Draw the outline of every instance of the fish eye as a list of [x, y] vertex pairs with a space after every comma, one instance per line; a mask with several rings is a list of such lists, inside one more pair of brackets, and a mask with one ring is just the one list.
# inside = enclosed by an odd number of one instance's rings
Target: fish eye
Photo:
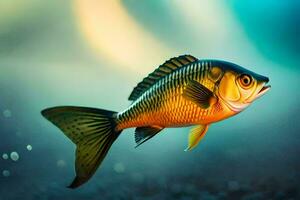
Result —
[[242, 87], [246, 89], [250, 87], [248, 86], [251, 86], [252, 82], [252, 77], [246, 74], [242, 74], [239, 78], [239, 82]]

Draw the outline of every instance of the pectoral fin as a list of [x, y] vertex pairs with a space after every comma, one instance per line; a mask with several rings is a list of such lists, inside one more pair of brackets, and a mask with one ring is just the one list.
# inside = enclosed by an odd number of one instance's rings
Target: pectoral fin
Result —
[[199, 82], [191, 80], [187, 85], [183, 93], [183, 97], [184, 97], [187, 99], [192, 101], [200, 106], [201, 108], [206, 109], [217, 102], [217, 98], [212, 91], [211, 91]]
[[208, 129], [209, 125], [198, 125], [194, 127], [193, 127], [189, 134], [188, 141], [188, 147], [184, 150], [187, 151], [188, 151], [196, 147], [197, 145], [200, 141], [205, 135]]

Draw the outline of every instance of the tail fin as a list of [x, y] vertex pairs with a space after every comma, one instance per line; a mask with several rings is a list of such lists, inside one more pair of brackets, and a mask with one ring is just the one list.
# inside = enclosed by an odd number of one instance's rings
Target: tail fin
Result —
[[81, 107], [63, 106], [59, 107], [49, 108], [42, 111], [42, 115], [63, 131], [65, 135], [73, 141], [76, 145], [76, 160], [75, 164], [76, 176], [74, 180], [68, 188], [76, 188], [89, 180], [95, 172], [103, 160], [112, 144], [118, 137], [121, 131], [115, 131], [116, 125], [116, 112], [115, 112], [100, 109]]

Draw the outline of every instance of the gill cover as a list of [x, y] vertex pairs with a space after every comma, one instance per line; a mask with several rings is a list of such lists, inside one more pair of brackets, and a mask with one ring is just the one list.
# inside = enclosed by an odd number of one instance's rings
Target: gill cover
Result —
[[236, 80], [235, 82], [236, 77], [234, 73], [230, 71], [227, 71], [223, 76], [220, 82], [219, 89], [219, 93], [222, 98], [226, 100], [234, 102], [234, 101], [238, 101], [241, 97], [240, 94], [239, 89], [236, 84]]

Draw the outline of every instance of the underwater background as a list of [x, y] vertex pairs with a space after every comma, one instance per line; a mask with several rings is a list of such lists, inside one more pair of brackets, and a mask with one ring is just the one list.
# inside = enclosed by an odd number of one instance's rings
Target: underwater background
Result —
[[[0, 181], [0, 200], [21, 199], [186, 199], [214, 200], [219, 199], [242, 199], [246, 200], [267, 199], [300, 199], [300, 90], [299, 68], [300, 60], [300, 1], [295, 0], [246, 0], [242, 1], [234, 0], [225, 1], [215, 0], [175, 0], [171, 1], [163, 0], [141, 1], [134, 0], [114, 1], [86, 0], [45, 1], [33, 0], [0, 0]], [[113, 145], [101, 166], [89, 182], [76, 190], [66, 188], [74, 178], [74, 154], [75, 146], [53, 125], [41, 116], [40, 111], [44, 108], [61, 105], [69, 105], [95, 107], [118, 111], [126, 108], [130, 103], [127, 99], [131, 91], [139, 81], [167, 59], [183, 54], [190, 54], [199, 58], [213, 58], [234, 62], [255, 72], [269, 77], [272, 89], [243, 112], [236, 116], [212, 125], [206, 136], [196, 149], [190, 152], [184, 152], [187, 142], [187, 136], [190, 128], [167, 129], [138, 148], [134, 148], [134, 129], [125, 130]]]

